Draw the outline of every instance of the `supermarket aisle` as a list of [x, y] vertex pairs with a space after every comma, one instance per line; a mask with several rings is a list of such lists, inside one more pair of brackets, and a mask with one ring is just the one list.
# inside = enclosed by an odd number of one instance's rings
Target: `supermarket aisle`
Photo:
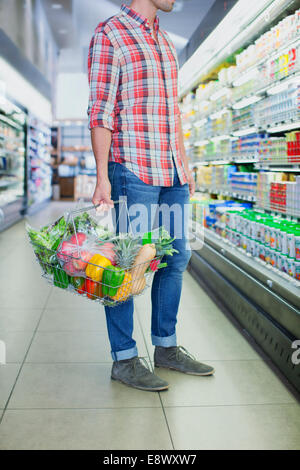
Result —
[[[0, 449], [7, 449], [263, 449], [300, 449], [300, 407], [296, 399], [240, 333], [189, 275], [185, 275], [178, 330], [178, 341], [200, 359], [214, 365], [216, 369], [215, 377], [200, 378], [158, 369], [157, 373], [170, 382], [170, 390], [160, 394], [141, 392], [110, 381], [111, 361], [102, 307], [48, 286], [40, 275], [39, 267], [34, 261], [22, 222], [0, 235], [0, 298], [0, 337], [7, 345], [7, 365], [0, 365], [0, 406], [2, 417], [0, 428]], [[150, 339], [149, 291], [137, 299], [135, 334], [139, 347], [139, 353], [151, 361], [154, 354]], [[52, 203], [41, 213], [31, 218], [32, 225], [47, 222], [68, 208], [61, 203]]]

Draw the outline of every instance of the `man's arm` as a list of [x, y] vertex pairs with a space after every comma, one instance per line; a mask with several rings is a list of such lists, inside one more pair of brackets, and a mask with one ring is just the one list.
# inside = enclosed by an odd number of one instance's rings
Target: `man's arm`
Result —
[[92, 200], [95, 205], [113, 206], [113, 202], [111, 199], [111, 185], [108, 176], [108, 160], [114, 126], [114, 111], [119, 81], [120, 66], [118, 56], [116, 51], [110, 40], [100, 26], [97, 30], [95, 35], [92, 39], [90, 46], [88, 63], [90, 92], [88, 109], [89, 121], [89, 127], [91, 130], [92, 147], [96, 162], [97, 174], [97, 182]]
[[190, 195], [192, 197], [195, 191], [195, 181], [192, 173], [189, 168], [188, 161], [188, 157], [187, 157], [184, 145], [184, 140], [182, 127], [182, 123], [180, 114], [178, 114], [179, 143], [179, 147], [181, 158], [183, 162], [185, 170], [187, 175], [189, 187]]
[[96, 127], [91, 130], [91, 136], [93, 152], [95, 157], [96, 162], [97, 174], [97, 179], [96, 186], [92, 200], [94, 205], [98, 205], [100, 204], [105, 206], [113, 207], [113, 202], [111, 199], [111, 185], [108, 176], [108, 160], [109, 152], [111, 144], [111, 131], [106, 128]]

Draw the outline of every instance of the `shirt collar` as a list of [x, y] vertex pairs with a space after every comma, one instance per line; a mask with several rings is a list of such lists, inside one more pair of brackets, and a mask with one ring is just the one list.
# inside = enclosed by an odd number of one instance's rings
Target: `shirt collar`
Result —
[[[149, 29], [150, 29], [150, 25], [148, 19], [144, 16], [134, 10], [127, 5], [126, 4], [122, 4], [121, 9], [124, 14], [126, 14], [134, 20], [140, 25], [142, 25]], [[159, 26], [159, 19], [157, 15], [156, 16], [154, 22], [154, 28], [156, 32], [158, 32]]]

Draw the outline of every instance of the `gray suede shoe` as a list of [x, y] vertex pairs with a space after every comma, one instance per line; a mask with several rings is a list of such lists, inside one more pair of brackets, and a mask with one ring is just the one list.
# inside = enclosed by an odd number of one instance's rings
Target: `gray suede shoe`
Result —
[[160, 391], [167, 390], [169, 386], [167, 382], [161, 379], [154, 374], [149, 370], [148, 365], [144, 358], [135, 357], [127, 360], [115, 361], [112, 368], [111, 378], [122, 383], [135, 388], [146, 391]]
[[171, 347], [167, 348], [156, 346], [154, 354], [154, 359], [155, 367], [161, 367], [178, 371], [188, 374], [192, 375], [203, 376], [210, 376], [215, 372], [214, 368], [208, 365], [198, 362], [186, 349], [181, 346]]

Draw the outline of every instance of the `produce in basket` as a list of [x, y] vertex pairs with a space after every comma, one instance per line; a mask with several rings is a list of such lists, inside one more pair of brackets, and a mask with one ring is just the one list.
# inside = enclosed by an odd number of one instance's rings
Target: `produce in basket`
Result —
[[71, 277], [71, 283], [75, 289], [77, 293], [82, 294], [84, 294], [85, 290], [85, 278], [81, 277]]
[[156, 249], [154, 244], [145, 244], [140, 248], [130, 272], [133, 280], [132, 287], [131, 291], [132, 295], [136, 295], [140, 293], [145, 287], [146, 283], [144, 275], [150, 263], [156, 255]]
[[146, 288], [146, 273], [151, 275], [158, 269], [167, 265], [161, 261], [164, 256], [176, 253], [172, 246], [173, 239], [165, 229], [161, 227], [140, 237], [125, 233], [116, 235], [101, 225], [85, 211], [73, 218], [72, 212], [67, 220], [62, 216], [55, 222], [37, 231], [27, 225], [28, 235], [32, 244], [37, 258], [46, 276], [55, 286], [65, 289], [70, 289], [74, 292], [85, 295], [92, 300], [98, 299], [104, 304], [112, 306], [125, 301], [130, 297], [140, 293]]
[[103, 272], [106, 267], [111, 266], [111, 263], [109, 259], [99, 254], [95, 254], [90, 260], [86, 268], [86, 276], [96, 282], [100, 282], [102, 280]]
[[121, 287], [118, 289], [117, 294], [111, 298], [115, 301], [119, 301], [123, 302], [127, 300], [131, 294], [132, 282], [132, 277], [130, 272], [126, 271], [125, 272], [125, 273], [123, 281]]
[[101, 286], [98, 282], [93, 281], [92, 279], [86, 278], [85, 281], [84, 289], [86, 293], [88, 298], [92, 300], [95, 300], [102, 297]]
[[122, 268], [126, 269], [130, 269], [133, 264], [139, 250], [141, 246], [139, 239], [130, 234], [126, 234], [122, 233], [114, 240], [115, 249], [116, 253], [116, 265]]
[[104, 270], [102, 280], [102, 292], [103, 296], [105, 296], [114, 297], [117, 293], [120, 286], [121, 286], [125, 276], [125, 272], [122, 268], [114, 266], [109, 266]]

